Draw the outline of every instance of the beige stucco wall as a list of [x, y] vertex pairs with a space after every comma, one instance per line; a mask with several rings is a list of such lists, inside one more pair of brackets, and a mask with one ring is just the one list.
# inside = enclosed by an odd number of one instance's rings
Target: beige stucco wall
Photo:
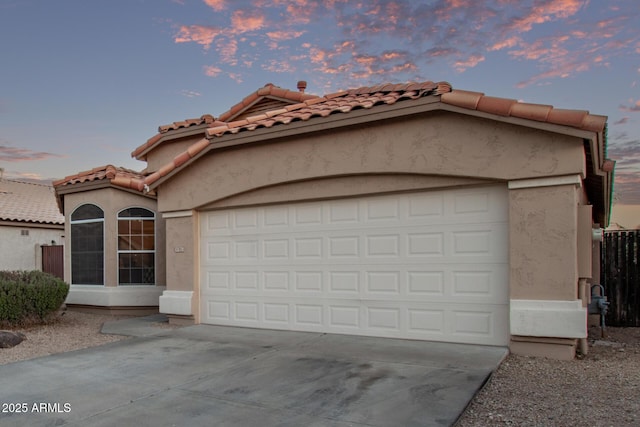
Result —
[[578, 277], [577, 256], [577, 232], [578, 228], [577, 217], [578, 196], [575, 185], [564, 185], [547, 187], [516, 189], [509, 190], [510, 252], [510, 283], [511, 299], [538, 300], [575, 300], [578, 296], [577, 289]]
[[166, 257], [165, 251], [164, 222], [162, 216], [158, 213], [155, 200], [132, 193], [111, 188], [100, 189], [64, 195], [65, 219], [65, 281], [71, 283], [71, 247], [70, 243], [71, 213], [78, 207], [87, 203], [95, 204], [104, 211], [105, 218], [104, 225], [105, 283], [105, 287], [116, 287], [118, 282], [117, 245], [117, 215], [120, 210], [132, 207], [142, 207], [156, 212], [156, 270], [155, 274], [157, 286], [165, 286], [166, 269], [164, 261]]
[[172, 284], [170, 289], [175, 290], [186, 291], [195, 290], [194, 285], [197, 279], [198, 261], [198, 241], [199, 237], [197, 219], [197, 213], [192, 213], [190, 216], [170, 218], [166, 218], [166, 228], [167, 232], [166, 236], [167, 264], [167, 282]]
[[585, 165], [582, 140], [563, 135], [472, 117], [442, 112], [415, 116], [410, 119], [349, 127], [338, 131], [327, 131], [288, 140], [213, 152], [195, 162], [160, 186], [158, 204], [160, 212], [197, 208], [227, 197], [266, 186], [313, 179], [363, 174], [410, 174], [478, 178], [503, 181], [525, 178], [574, 174], [584, 174]]
[[204, 130], [197, 135], [165, 141], [162, 142], [155, 147], [146, 156], [147, 165], [146, 169], [148, 173], [156, 171], [166, 164], [173, 160], [174, 157], [183, 152], [191, 145], [204, 137]]

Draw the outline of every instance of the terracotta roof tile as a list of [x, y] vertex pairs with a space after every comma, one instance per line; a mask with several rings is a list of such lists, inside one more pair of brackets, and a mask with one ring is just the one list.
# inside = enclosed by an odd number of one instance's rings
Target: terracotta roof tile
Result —
[[30, 223], [50, 224], [59, 225], [64, 224], [64, 217], [60, 212], [57, 205], [53, 186], [27, 182], [10, 180], [0, 178], [0, 220]]
[[437, 95], [452, 89], [448, 83], [421, 82], [423, 83], [393, 84], [385, 84], [372, 87], [364, 87], [338, 92], [322, 97], [316, 97], [266, 113], [267, 117], [257, 116], [242, 120], [228, 123], [224, 126], [220, 126], [208, 128], [206, 132], [208, 137], [222, 136], [226, 133], [234, 134], [242, 130], [254, 130], [261, 127], [270, 127], [277, 123], [286, 124], [296, 121], [306, 121], [314, 117], [325, 117], [337, 113], [347, 113], [355, 109], [364, 108], [371, 108], [377, 105], [386, 104], [390, 105], [402, 100], [419, 98], [431, 94]]
[[293, 91], [281, 88], [270, 83], [269, 83], [246, 97], [239, 103], [231, 107], [227, 112], [223, 113], [219, 116], [218, 120], [225, 122], [232, 120], [239, 113], [263, 97], [275, 97], [298, 103], [304, 101], [319, 98], [315, 95], [312, 95], [297, 91]]
[[448, 93], [444, 93], [442, 97], [441, 96], [441, 101], [445, 103], [458, 106], [464, 108], [476, 110], [479, 101], [484, 94], [477, 92], [468, 91], [464, 90], [454, 90]]
[[144, 180], [145, 176], [141, 173], [128, 169], [111, 165], [106, 165], [72, 175], [66, 177], [62, 179], [53, 182], [53, 186], [58, 189], [64, 186], [96, 181], [108, 180], [112, 185], [124, 188], [142, 191], [144, 184]]
[[549, 113], [553, 107], [549, 105], [536, 104], [522, 103], [516, 103], [512, 105], [511, 112], [511, 116], [526, 119], [545, 122], [547, 120]]
[[523, 103], [510, 99], [485, 96], [483, 93], [455, 90], [448, 93], [444, 93], [441, 98], [441, 102], [463, 108], [510, 117], [514, 117], [560, 125], [596, 132], [604, 132], [607, 118], [603, 116], [593, 115], [583, 110], [559, 109], [546, 105]]
[[199, 118], [189, 119], [165, 125], [159, 126], [157, 134], [150, 138], [142, 145], [136, 148], [131, 154], [131, 156], [136, 158], [148, 149], [152, 147], [156, 144], [170, 131], [193, 126], [205, 125], [211, 125], [217, 121], [211, 114], [205, 114]]
[[484, 96], [479, 99], [477, 106], [477, 109], [481, 111], [498, 115], [505, 116], [509, 116], [511, 111], [511, 107], [516, 103], [516, 100], [501, 98], [486, 96]]
[[204, 124], [214, 123], [215, 119], [212, 115], [206, 114], [199, 118], [189, 119], [177, 122], [167, 125], [159, 126], [159, 133], [165, 133], [171, 130], [175, 130], [180, 128], [184, 128]]

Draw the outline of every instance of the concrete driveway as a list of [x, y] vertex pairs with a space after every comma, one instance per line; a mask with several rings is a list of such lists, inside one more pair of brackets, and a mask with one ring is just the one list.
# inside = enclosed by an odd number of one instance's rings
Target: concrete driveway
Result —
[[310, 333], [286, 332], [200, 325], [171, 330], [152, 326], [158, 316], [108, 323], [102, 331], [136, 336], [117, 343], [0, 366], [0, 426], [7, 426], [307, 426], [411, 426], [452, 425], [487, 378], [507, 353], [505, 348]]

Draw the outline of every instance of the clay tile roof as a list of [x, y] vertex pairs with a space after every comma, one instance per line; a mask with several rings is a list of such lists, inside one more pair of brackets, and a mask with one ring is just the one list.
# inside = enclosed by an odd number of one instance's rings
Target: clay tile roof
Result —
[[[208, 128], [206, 132], [208, 137], [218, 137], [227, 133], [234, 134], [242, 131], [253, 130], [263, 127], [270, 127], [277, 123], [286, 124], [296, 121], [306, 121], [315, 117], [324, 117], [338, 113], [346, 113], [358, 109], [366, 109], [385, 104], [390, 105], [402, 100], [415, 99], [429, 95], [438, 95], [451, 91], [451, 86], [445, 82], [436, 83], [430, 81], [419, 83], [393, 84], [383, 84], [371, 87], [362, 87], [330, 94], [323, 97], [314, 97], [306, 99], [302, 102], [260, 115], [214, 127]], [[279, 93], [283, 89], [267, 86], [256, 92], [255, 96], [266, 91], [269, 87], [270, 93]], [[221, 121], [225, 119], [226, 113], [220, 116]], [[299, 95], [305, 95], [298, 92]]]
[[78, 173], [53, 182], [53, 186], [57, 189], [70, 185], [78, 184], [88, 182], [107, 180], [114, 186], [142, 191], [144, 187], [144, 175], [138, 172], [128, 169], [111, 165], [97, 167], [90, 170]]
[[233, 119], [237, 114], [254, 104], [262, 98], [267, 97], [273, 97], [282, 99], [291, 102], [298, 103], [318, 98], [318, 96], [297, 91], [293, 91], [281, 88], [270, 83], [267, 83], [266, 85], [246, 97], [240, 102], [232, 107], [227, 111], [221, 114], [218, 119], [219, 121], [226, 122]]
[[234, 119], [242, 113], [249, 110], [262, 99], [269, 98], [273, 98], [290, 103], [298, 103], [318, 98], [318, 96], [281, 88], [269, 83], [246, 97], [240, 102], [234, 105], [217, 119], [207, 113], [199, 118], [189, 119], [165, 125], [159, 126], [157, 134], [150, 138], [143, 144], [135, 149], [131, 154], [132, 157], [144, 160], [141, 155], [156, 145], [168, 132], [189, 127], [203, 125], [207, 125], [207, 127], [217, 127], [222, 126], [227, 122]]
[[164, 135], [170, 131], [195, 126], [204, 125], [202, 124], [210, 125], [215, 123], [216, 119], [210, 114], [205, 114], [199, 118], [187, 119], [166, 125], [159, 126], [157, 134], [150, 138], [143, 144], [135, 149], [131, 154], [131, 156], [136, 158], [145, 151], [153, 146], [164, 137]]
[[171, 130], [175, 130], [181, 128], [185, 128], [198, 125], [211, 123], [216, 120], [212, 115], [206, 114], [198, 118], [190, 119], [186, 119], [182, 121], [177, 122], [173, 122], [172, 124], [160, 126], [158, 129], [159, 133], [165, 133]]
[[15, 221], [29, 223], [52, 224], [59, 225], [64, 224], [64, 217], [58, 209], [54, 190], [52, 186], [19, 181], [9, 180], [0, 178], [0, 220], [9, 221]]
[[571, 127], [596, 132], [604, 132], [608, 117], [591, 114], [585, 110], [559, 109], [549, 105], [522, 103], [516, 100], [486, 96], [483, 93], [455, 90], [448, 93], [444, 93], [441, 98], [441, 102], [450, 105], [502, 116], [519, 118]]

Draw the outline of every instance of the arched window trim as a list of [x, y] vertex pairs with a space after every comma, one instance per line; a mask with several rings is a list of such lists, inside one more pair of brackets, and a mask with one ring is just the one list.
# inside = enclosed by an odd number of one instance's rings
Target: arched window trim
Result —
[[[71, 267], [71, 285], [104, 286], [106, 278], [105, 275], [105, 249], [106, 233], [105, 226], [104, 209], [94, 203], [84, 203], [77, 206], [70, 214], [70, 237]], [[82, 231], [73, 226], [79, 226], [94, 223], [101, 223], [102, 245], [101, 250], [102, 254], [101, 261], [101, 267], [102, 273], [100, 283], [87, 283], [76, 276], [79, 274], [77, 270], [74, 272], [74, 259], [83, 254], [88, 255], [88, 251], [76, 252], [77, 240], [78, 237], [74, 237], [74, 231], [82, 236], [86, 234], [86, 230]], [[101, 215], [100, 217], [77, 220], [72, 219], [74, 214], [81, 208], [86, 206], [92, 206], [96, 208], [100, 211]], [[83, 260], [77, 264], [87, 265], [86, 261]]]
[[[156, 245], [157, 237], [157, 215], [153, 210], [139, 206], [130, 206], [117, 211], [117, 221], [117, 280], [118, 286], [154, 286], [156, 281], [155, 274], [157, 267]], [[128, 234], [121, 234], [121, 222], [129, 221], [129, 227], [132, 221], [153, 221], [152, 248], [146, 248], [145, 237], [150, 236], [143, 231], [140, 236], [143, 242], [141, 249], [125, 249], [124, 247], [129, 246], [133, 243], [134, 235], [130, 230]], [[151, 214], [147, 216], [122, 216], [122, 213], [130, 209], [141, 209]], [[150, 255], [153, 259], [152, 266], [144, 266], [145, 258], [147, 262]], [[142, 279], [133, 283], [134, 276], [140, 272]], [[133, 263], [137, 261], [143, 264], [138, 268], [134, 268]], [[123, 282], [123, 278], [127, 277], [131, 280]], [[150, 273], [151, 279], [146, 278]], [[133, 270], [143, 270], [141, 272]]]

